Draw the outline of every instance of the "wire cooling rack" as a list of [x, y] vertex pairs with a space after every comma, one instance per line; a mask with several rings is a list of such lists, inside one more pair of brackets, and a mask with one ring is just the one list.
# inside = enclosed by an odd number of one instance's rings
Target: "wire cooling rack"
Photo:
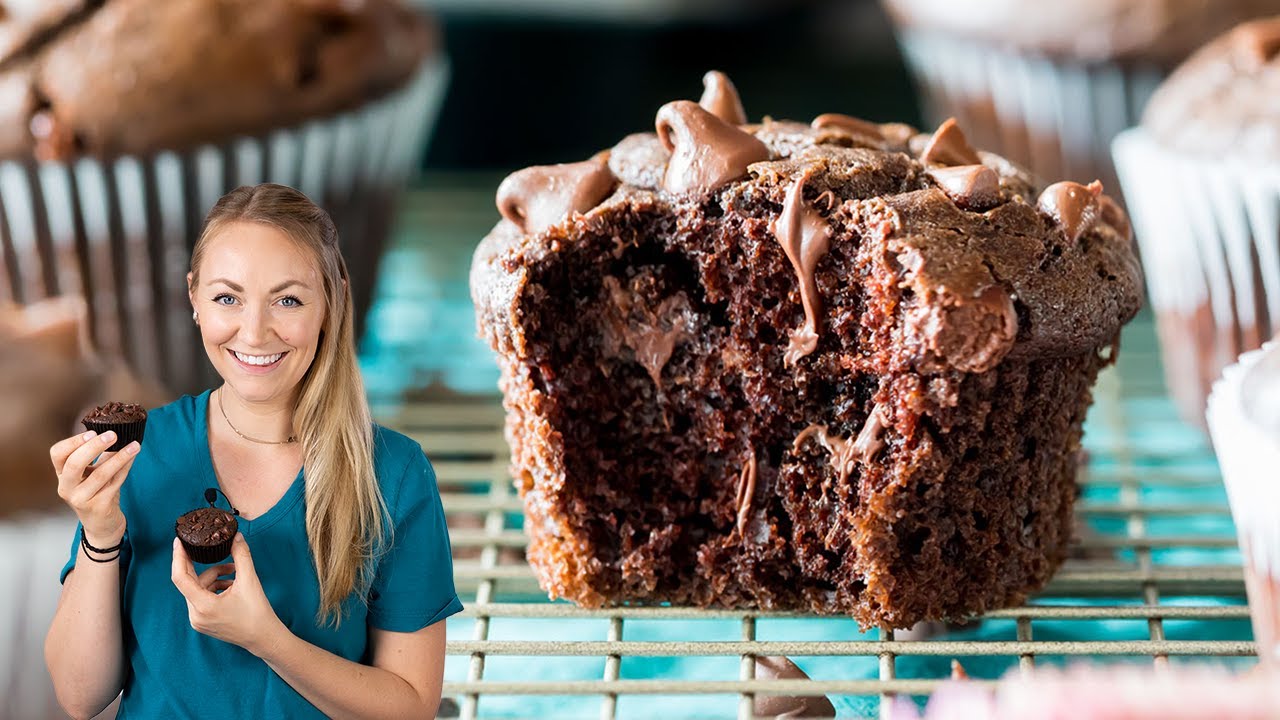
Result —
[[[492, 361], [476, 340], [465, 280], [470, 251], [492, 218], [491, 183], [459, 191], [454, 181], [448, 189], [418, 194], [403, 214], [401, 238], [384, 263], [382, 283], [363, 357], [377, 417], [418, 440], [434, 461], [451, 530], [456, 583], [467, 609], [449, 621], [445, 684], [446, 708], [464, 717], [611, 718], [751, 717], [753, 696], [826, 694], [842, 716], [875, 717], [895, 693], [920, 699], [949, 676], [951, 659], [958, 659], [979, 683], [1043, 664], [1086, 662], [1167, 664], [1205, 660], [1242, 669], [1255, 663], [1238, 550], [1216, 463], [1201, 433], [1177, 420], [1163, 386], [1152, 320], [1145, 312], [1125, 331], [1118, 364], [1100, 376], [1084, 437], [1089, 461], [1082, 474], [1075, 551], [1046, 589], [1023, 606], [991, 612], [964, 625], [862, 633], [851, 620], [786, 613], [714, 611], [672, 607], [630, 607], [591, 611], [547, 599], [524, 560], [521, 505], [510, 480], [499, 398], [442, 391], [443, 387], [495, 388]], [[809, 674], [808, 680], [754, 680], [754, 657], [787, 655]], [[408, 397], [402, 389], [429, 384], [431, 388]]]
[[[1119, 365], [1100, 377], [1085, 436], [1090, 461], [1081, 478], [1076, 551], [1045, 590], [1024, 606], [992, 612], [966, 626], [925, 629], [907, 634], [879, 631], [863, 634], [849, 621], [790, 613], [721, 611], [673, 607], [629, 607], [590, 611], [545, 598], [523, 558], [522, 508], [508, 473], [509, 454], [501, 431], [502, 411], [496, 396], [410, 402], [398, 408], [379, 407], [380, 419], [416, 438], [434, 461], [450, 526], [457, 584], [467, 609], [451, 626], [446, 696], [456, 699], [463, 718], [492, 716], [642, 717], [658, 696], [683, 696], [692, 716], [750, 717], [753, 694], [826, 694], [842, 700], [836, 707], [872, 713], [891, 694], [927, 695], [945, 677], [952, 657], [987, 670], [988, 680], [1011, 666], [1028, 669], [1043, 661], [1137, 659], [1163, 666], [1173, 659], [1200, 656], [1239, 658], [1252, 656], [1239, 558], [1218, 471], [1199, 434], [1175, 419], [1160, 382], [1149, 319], [1129, 329]], [[874, 661], [874, 673], [854, 667], [860, 677], [818, 676], [808, 680], [754, 680], [754, 656], [781, 655], [822, 668], [832, 658]], [[694, 677], [672, 677], [665, 671], [671, 658], [730, 659], [733, 663], [702, 663]], [[680, 639], [689, 627], [698, 627], [697, 639]]]

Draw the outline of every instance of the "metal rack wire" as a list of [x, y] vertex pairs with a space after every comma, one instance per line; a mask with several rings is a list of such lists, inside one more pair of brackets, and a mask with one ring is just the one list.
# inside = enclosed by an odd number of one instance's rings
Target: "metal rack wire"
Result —
[[[1013, 623], [1012, 638], [952, 639], [952, 631], [922, 638], [887, 632], [856, 633], [845, 625], [832, 630], [843, 639], [797, 639], [778, 632], [760, 633], [763, 626], [804, 617], [793, 613], [739, 612], [667, 607], [632, 607], [592, 610], [546, 601], [522, 555], [521, 506], [508, 475], [508, 451], [501, 432], [502, 410], [496, 398], [413, 403], [381, 411], [382, 420], [413, 435], [433, 457], [452, 530], [456, 580], [465, 602], [466, 637], [452, 631], [446, 654], [466, 661], [465, 677], [447, 677], [444, 694], [457, 698], [462, 718], [484, 717], [488, 698], [498, 696], [570, 696], [598, 698], [598, 718], [618, 718], [620, 699], [657, 695], [724, 696], [723, 717], [750, 717], [754, 694], [822, 694], [882, 699], [894, 694], [925, 695], [946, 677], [938, 663], [932, 676], [901, 677], [901, 663], [910, 658], [998, 658], [1025, 670], [1045, 658], [1143, 658], [1164, 667], [1175, 657], [1251, 657], [1241, 570], [1217, 468], [1198, 434], [1173, 420], [1158, 377], [1149, 320], [1129, 332], [1144, 339], [1100, 378], [1085, 440], [1090, 457], [1076, 510], [1082, 526], [1075, 553], [1044, 591], [1024, 606], [987, 613], [980, 623]], [[874, 677], [768, 681], [754, 678], [754, 657], [767, 655], [820, 658], [863, 657], [879, 663]], [[737, 673], [721, 679], [646, 677], [644, 672], [622, 672], [626, 658], [738, 658]], [[631, 639], [628, 631], [638, 623], [713, 621], [737, 626], [737, 639], [659, 640]], [[486, 674], [488, 660], [514, 657], [530, 666], [548, 667], [566, 657], [602, 660], [602, 672], [591, 678], [571, 668], [549, 680]], [[519, 629], [542, 620], [590, 621], [598, 639], [528, 639]], [[1066, 622], [1097, 630], [1086, 640], [1060, 640], [1039, 628]], [[514, 628], [515, 639], [497, 639], [492, 630], [498, 622]], [[1111, 639], [1107, 623], [1129, 623], [1121, 639]], [[1167, 631], [1172, 622], [1189, 626], [1176, 638]], [[1133, 637], [1132, 623], [1146, 624], [1139, 637]], [[1232, 639], [1201, 639], [1225, 634]]]

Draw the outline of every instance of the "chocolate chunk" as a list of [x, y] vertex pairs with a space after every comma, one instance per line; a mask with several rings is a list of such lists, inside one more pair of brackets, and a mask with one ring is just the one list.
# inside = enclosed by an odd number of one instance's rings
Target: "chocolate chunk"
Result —
[[692, 101], [673, 101], [659, 109], [656, 119], [656, 131], [665, 148], [672, 153], [664, 178], [664, 189], [674, 194], [700, 194], [709, 192], [731, 181], [745, 176], [750, 164], [769, 159], [769, 150], [762, 142], [750, 134], [730, 125]]
[[905, 333], [918, 342], [927, 353], [943, 361], [945, 365], [964, 372], [982, 373], [994, 368], [1012, 349], [1017, 335], [1018, 323], [1016, 312], [1010, 294], [999, 286], [991, 285], [972, 297], [960, 296], [939, 289], [932, 302], [922, 304], [907, 314]]
[[747, 121], [747, 117], [738, 93], [735, 86], [724, 73], [712, 70], [706, 73], [703, 78], [704, 90], [699, 102], [700, 106], [727, 123], [734, 125], [744, 125]]
[[995, 171], [983, 165], [965, 165], [956, 167], [934, 168], [926, 172], [959, 207], [969, 210], [986, 210], [999, 204], [1000, 194], [999, 177]]
[[616, 182], [607, 165], [607, 158], [602, 154], [590, 160], [575, 163], [530, 167], [511, 174], [501, 184], [497, 193], [497, 205], [499, 212], [525, 232], [536, 233], [560, 222], [573, 213], [584, 213], [595, 207], [612, 192]]
[[[836, 716], [834, 707], [828, 698], [822, 694], [810, 696], [762, 695], [756, 695], [753, 704], [753, 715], [760, 717], [791, 718], [815, 718]], [[809, 676], [787, 657], [781, 656], [759, 656], [755, 660], [756, 679], [785, 680], [808, 680]]]
[[926, 165], [974, 165], [982, 163], [976, 152], [969, 144], [954, 117], [944, 121], [930, 138], [921, 155], [920, 162]]

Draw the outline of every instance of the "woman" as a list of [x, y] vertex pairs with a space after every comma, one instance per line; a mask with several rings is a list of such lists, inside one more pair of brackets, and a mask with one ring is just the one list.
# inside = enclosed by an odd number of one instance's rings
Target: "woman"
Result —
[[[58, 698], [73, 718], [91, 718], [123, 691], [121, 715], [130, 718], [348, 717], [387, 718], [433, 717], [441, 695], [446, 617], [462, 609], [454, 588], [447, 532], [433, 470], [416, 442], [372, 423], [356, 361], [347, 273], [329, 215], [292, 188], [269, 184], [235, 189], [213, 206], [194, 250], [188, 279], [189, 295], [208, 356], [224, 382], [220, 387], [149, 412], [145, 441], [91, 463], [114, 438], [87, 433], [60, 441], [50, 449], [62, 496], [80, 519], [56, 615], [46, 640], [46, 659]], [[201, 505], [208, 487], [217, 487], [241, 517], [230, 563], [197, 569], [173, 536], [176, 517]]]

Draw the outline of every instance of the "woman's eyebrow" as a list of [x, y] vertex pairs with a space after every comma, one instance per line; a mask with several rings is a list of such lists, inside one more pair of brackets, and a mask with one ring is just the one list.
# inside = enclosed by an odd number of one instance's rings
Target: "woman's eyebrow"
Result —
[[[304, 289], [310, 289], [306, 284], [298, 280], [290, 279], [268, 291], [273, 294], [281, 291], [291, 286], [296, 285]], [[225, 285], [237, 292], [243, 292], [244, 288], [238, 284], [230, 280], [223, 278], [211, 280], [211, 284], [220, 283]]]

